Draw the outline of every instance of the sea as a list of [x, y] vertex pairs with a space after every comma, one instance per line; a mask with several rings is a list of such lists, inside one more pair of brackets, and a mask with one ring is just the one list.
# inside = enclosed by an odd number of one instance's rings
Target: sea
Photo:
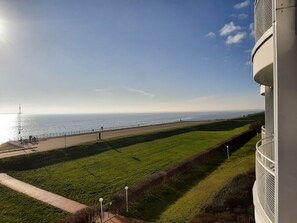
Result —
[[[100, 129], [107, 130], [141, 126], [166, 123], [170, 123], [182, 121], [197, 121], [221, 119], [234, 118], [258, 112], [259, 110], [250, 111], [206, 112], [191, 112], [169, 113], [156, 113], [104, 114], [60, 114], [56, 115], [52, 114], [48, 115], [42, 114], [21, 114], [21, 117], [17, 114], [0, 114], [0, 144], [4, 143], [11, 140], [17, 140], [21, 135], [24, 139], [30, 135], [38, 137], [54, 136], [64, 134], [70, 135], [71, 134], [95, 131]], [[21, 134], [19, 136], [19, 129]]]

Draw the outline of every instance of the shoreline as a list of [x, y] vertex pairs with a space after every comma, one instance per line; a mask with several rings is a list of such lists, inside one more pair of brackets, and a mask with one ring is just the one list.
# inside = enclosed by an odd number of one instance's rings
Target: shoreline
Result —
[[[97, 132], [101, 131], [101, 128], [104, 127], [104, 131], [111, 131], [121, 129], [137, 128], [138, 127], [160, 125], [182, 122], [197, 122], [209, 120], [219, 120], [232, 119], [259, 113], [259, 110], [249, 110], [245, 111], [227, 111], [205, 112], [191, 112], [176, 114], [176, 112], [168, 113], [163, 113], [169, 115], [161, 115], [160, 117], [150, 113], [143, 113], [147, 116], [141, 116], [142, 113], [135, 113], [135, 117], [128, 113], [127, 116], [119, 116], [111, 114], [101, 114], [106, 116], [101, 117], [101, 116], [82, 117], [78, 114], [74, 114], [74, 118], [49, 118], [45, 114], [45, 118], [42, 118], [43, 121], [37, 125], [36, 124], [32, 125], [24, 123], [23, 129], [21, 134], [22, 138], [28, 140], [30, 135], [39, 139], [57, 137], [59, 136], [64, 137], [65, 135], [74, 135]], [[17, 126], [14, 124], [7, 130], [7, 134], [4, 134], [1, 139], [0, 145], [8, 141], [16, 141], [19, 139], [19, 135], [13, 129], [17, 130]], [[34, 115], [27, 114], [30, 120], [35, 120]], [[75, 122], [75, 125], [64, 123], [64, 119], [66, 122], [71, 121]], [[66, 113], [64, 117], [68, 117]], [[100, 114], [92, 114], [96, 116]], [[119, 121], [123, 119], [125, 121]]]
[[[154, 127], [165, 126], [174, 125], [180, 123], [188, 123], [199, 124], [200, 122], [221, 121], [226, 119], [211, 119], [207, 120], [203, 120], [191, 121], [183, 120], [181, 121], [167, 122], [152, 124], [148, 124], [132, 126], [120, 127], [110, 127], [102, 130], [96, 129], [80, 130], [64, 132], [49, 133], [45, 134], [35, 135], [31, 135], [34, 136], [39, 140], [45, 140], [53, 138], [65, 137], [65, 135], [68, 137], [73, 136], [84, 135], [98, 133], [102, 133], [119, 131], [126, 130], [141, 128]], [[26, 139], [30, 137], [29, 136], [25, 136], [22, 138]], [[16, 142], [16, 140], [12, 140], [10, 141]]]
[[[169, 123], [165, 123], [155, 124], [143, 126], [129, 127], [117, 129], [98, 131], [73, 135], [62, 135], [60, 136], [41, 139], [38, 143], [29, 143], [21, 148], [17, 148], [16, 141], [11, 141], [7, 143], [14, 144], [16, 148], [8, 151], [0, 150], [0, 158], [3, 158], [17, 156], [33, 153], [42, 152], [56, 149], [60, 149], [73, 146], [78, 145], [89, 142], [93, 142], [108, 139], [120, 137], [125, 137], [153, 132], [162, 131], [171, 129], [180, 128], [197, 125], [209, 123], [221, 120], [220, 118], [216, 120], [196, 121], [181, 121]], [[99, 139], [99, 135], [101, 132], [101, 139]]]

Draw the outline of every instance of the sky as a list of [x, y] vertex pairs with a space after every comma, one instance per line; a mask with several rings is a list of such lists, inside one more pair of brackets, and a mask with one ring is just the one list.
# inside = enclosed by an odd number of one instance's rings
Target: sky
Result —
[[0, 113], [12, 113], [17, 112], [20, 103], [24, 113], [42, 114], [57, 113], [103, 113], [150, 112], [207, 111], [264, 109], [264, 100], [259, 93], [259, 87], [254, 81], [252, 76], [251, 51], [254, 45], [253, 26], [253, 0], [73, 0], [0, 0]]

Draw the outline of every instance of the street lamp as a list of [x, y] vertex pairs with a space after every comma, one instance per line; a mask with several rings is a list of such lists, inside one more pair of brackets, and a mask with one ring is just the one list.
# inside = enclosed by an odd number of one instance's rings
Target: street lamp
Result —
[[227, 156], [229, 160], [229, 146], [226, 146], [227, 150]]
[[103, 223], [103, 208], [102, 201], [103, 203], [103, 198], [99, 198], [100, 206], [101, 213], [100, 220], [101, 218], [101, 223]]
[[112, 204], [113, 204], [111, 200], [109, 204], [108, 218], [109, 218], [109, 214], [111, 211]]
[[[66, 135], [67, 133], [65, 125], [63, 125], [64, 131], [63, 135], [64, 133], [64, 147], [66, 148], [67, 145], [66, 140]], [[61, 136], [63, 136], [62, 134]]]
[[126, 194], [126, 212], [128, 212], [128, 186], [125, 186]]

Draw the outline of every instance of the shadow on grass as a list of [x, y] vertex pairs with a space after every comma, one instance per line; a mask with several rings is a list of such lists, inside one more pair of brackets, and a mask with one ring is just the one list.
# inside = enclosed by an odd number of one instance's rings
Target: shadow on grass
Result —
[[[246, 117], [237, 119], [222, 121], [187, 127], [146, 134], [139, 135], [122, 138], [119, 138], [101, 141], [93, 143], [88, 143], [77, 146], [37, 153], [28, 154], [15, 157], [0, 159], [0, 171], [4, 172], [17, 170], [15, 171], [34, 169], [67, 161], [74, 160], [98, 154], [109, 150], [113, 150], [120, 153], [117, 149], [135, 144], [148, 142], [190, 132], [197, 131], [227, 131], [253, 123], [256, 121], [263, 120], [263, 113], [252, 115]], [[130, 157], [135, 160], [140, 161], [142, 160], [134, 157]]]
[[209, 204], [207, 204], [191, 222], [194, 223], [203, 223], [226, 222], [238, 222], [253, 223], [255, 222], [254, 215], [254, 208], [253, 201], [252, 190], [255, 180], [255, 172], [253, 168], [250, 171], [244, 174], [241, 174], [235, 177], [217, 193]]
[[129, 209], [129, 214], [126, 214], [127, 217], [130, 217], [145, 220], [143, 221], [155, 222], [164, 211], [177, 200], [182, 197], [185, 193], [195, 185], [205, 178], [215, 170], [226, 158], [225, 154], [221, 153], [216, 154], [216, 155], [190, 171], [184, 173], [174, 180], [169, 183], [164, 184], [156, 188], [143, 199], [139, 202], [132, 205]]

